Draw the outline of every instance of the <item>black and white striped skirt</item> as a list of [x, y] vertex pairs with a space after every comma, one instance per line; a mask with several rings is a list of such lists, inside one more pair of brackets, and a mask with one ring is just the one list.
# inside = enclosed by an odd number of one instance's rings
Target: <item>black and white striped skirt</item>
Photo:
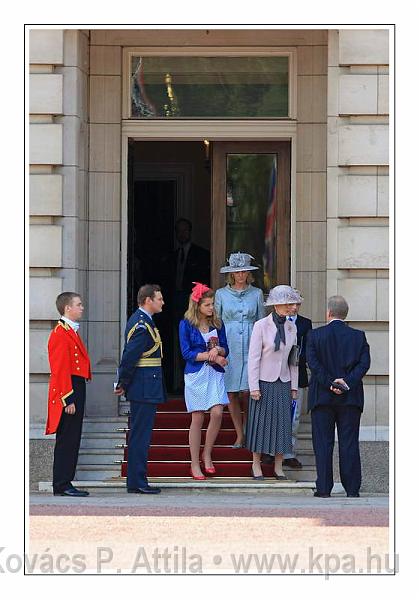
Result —
[[282, 382], [279, 378], [276, 382], [260, 381], [261, 399], [256, 401], [249, 397], [248, 414], [246, 432], [246, 447], [253, 452], [268, 454], [286, 454], [292, 452], [291, 394], [291, 382]]

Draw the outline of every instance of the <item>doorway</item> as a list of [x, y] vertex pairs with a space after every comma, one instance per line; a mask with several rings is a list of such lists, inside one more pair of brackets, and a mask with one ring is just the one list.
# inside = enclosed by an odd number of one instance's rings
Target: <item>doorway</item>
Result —
[[[161, 286], [165, 304], [162, 313], [154, 317], [163, 341], [163, 367], [168, 393], [182, 393], [184, 365], [179, 351], [178, 334], [178, 325], [187, 307], [193, 281], [200, 281], [210, 285], [211, 191], [211, 173], [205, 145], [201, 142], [132, 142], [129, 147], [129, 173], [127, 289], [127, 318], [137, 309], [137, 290], [146, 283], [156, 283]], [[180, 252], [184, 253], [185, 247], [185, 261], [180, 265]]]
[[[281, 283], [290, 283], [290, 196], [291, 192], [290, 153], [290, 141], [213, 142], [210, 148], [201, 141], [188, 142], [174, 141], [133, 141], [129, 144], [128, 163], [128, 209], [127, 318], [137, 307], [137, 290], [143, 283], [157, 283], [161, 285], [165, 303], [164, 311], [155, 318], [163, 339], [164, 351], [163, 364], [167, 388], [170, 393], [182, 392], [183, 363], [180, 357], [177, 333], [179, 321], [187, 307], [193, 281], [201, 281], [216, 289], [226, 284], [219, 271], [231, 252], [241, 251], [250, 253], [259, 269], [255, 274], [255, 284], [267, 294], [270, 288]], [[181, 240], [176, 237], [176, 224], [181, 219], [191, 226], [191, 244], [197, 249], [196, 259], [191, 269], [185, 268], [183, 286], [177, 281], [178, 255]]]

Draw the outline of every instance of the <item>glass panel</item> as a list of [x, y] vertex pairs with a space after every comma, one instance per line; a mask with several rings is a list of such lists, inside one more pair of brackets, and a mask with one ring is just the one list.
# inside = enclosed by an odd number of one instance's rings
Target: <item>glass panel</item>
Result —
[[145, 57], [133, 56], [131, 62], [131, 117], [136, 118], [200, 118], [223, 117], [227, 118], [246, 117], [288, 117], [288, 56], [260, 57]]
[[266, 292], [276, 284], [276, 216], [277, 154], [228, 154], [226, 169], [226, 243], [227, 257], [232, 252], [242, 251], [251, 254], [255, 259], [254, 263], [260, 270], [252, 272], [255, 280], [255, 284]]

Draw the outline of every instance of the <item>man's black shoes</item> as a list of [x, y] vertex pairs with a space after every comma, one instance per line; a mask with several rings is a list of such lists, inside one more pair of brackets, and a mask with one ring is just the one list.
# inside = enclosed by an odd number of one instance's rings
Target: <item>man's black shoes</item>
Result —
[[358, 493], [354, 494], [347, 494], [347, 497], [350, 498], [356, 498], [360, 497], [360, 494]]
[[284, 459], [281, 465], [286, 466], [292, 469], [302, 469], [302, 464], [297, 458], [293, 457], [294, 458]]
[[129, 493], [150, 494], [157, 494], [161, 493], [161, 488], [156, 487], [152, 487], [148, 485], [146, 487], [138, 488], [127, 488], [127, 492]]
[[72, 487], [62, 491], [54, 491], [54, 496], [60, 496], [79, 497], [84, 497], [89, 496], [89, 492], [77, 489], [78, 488]]
[[324, 494], [317, 491], [315, 491], [313, 495], [314, 495], [314, 497], [325, 498], [329, 498], [332, 496], [329, 494]]

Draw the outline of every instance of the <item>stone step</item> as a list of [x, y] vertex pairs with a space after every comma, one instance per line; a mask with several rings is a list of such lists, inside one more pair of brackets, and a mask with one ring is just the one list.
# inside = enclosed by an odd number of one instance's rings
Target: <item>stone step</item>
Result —
[[[83, 436], [93, 433], [121, 433], [121, 430], [128, 429], [127, 417], [116, 417], [108, 419], [99, 419], [85, 418], [83, 425]], [[156, 414], [155, 429], [188, 429], [190, 424], [190, 418], [188, 414], [177, 412], [160, 412]], [[231, 430], [233, 426], [229, 415], [224, 412], [221, 430]], [[311, 433], [311, 422], [300, 421], [299, 434], [307, 433]], [[203, 428], [207, 427], [206, 426], [209, 418], [207, 414]]]
[[[77, 478], [84, 481], [90, 479], [96, 481], [126, 475], [126, 447], [128, 430], [128, 418], [119, 416], [107, 418], [101, 417], [85, 417], [77, 471]], [[188, 432], [190, 417], [182, 408], [182, 402], [175, 398], [168, 403], [166, 411], [164, 404], [159, 409], [153, 433], [149, 464], [149, 472], [151, 476], [183, 478], [187, 477], [189, 470]], [[213, 458], [221, 480], [226, 476], [234, 476], [249, 482], [251, 459], [250, 454], [246, 449], [236, 450], [230, 448], [236, 437], [229, 414], [225, 411]], [[304, 467], [300, 471], [284, 469], [293, 481], [312, 481], [315, 477], [315, 461], [313, 456], [310, 415], [303, 415], [298, 434], [297, 454]], [[201, 442], [204, 442], [205, 430], [203, 429]], [[269, 477], [269, 468], [264, 474]]]
[[[153, 477], [188, 477], [190, 469], [190, 461], [148, 461], [148, 476]], [[212, 461], [217, 471], [217, 477], [236, 477], [248, 479], [251, 475], [251, 462], [219, 461]], [[314, 478], [315, 469], [315, 465], [308, 465], [300, 470], [287, 469], [287, 473], [290, 478], [296, 480], [310, 480]], [[267, 477], [273, 477], [273, 465], [262, 465], [263, 474]], [[127, 465], [126, 461], [118, 461], [121, 466], [121, 476], [127, 477]], [[311, 473], [310, 477], [307, 473]]]
[[[122, 432], [89, 432], [83, 434], [81, 442], [81, 449], [114, 449], [126, 447], [127, 437], [126, 433]], [[188, 447], [188, 429], [183, 430], [155, 430], [152, 441], [152, 445], [163, 448], [170, 446], [184, 446]], [[298, 433], [298, 437], [297, 446], [298, 452], [308, 452], [312, 453], [312, 438], [310, 433]], [[216, 446], [221, 446], [230, 447], [235, 438], [234, 430], [222, 430], [218, 437]], [[204, 443], [205, 433], [203, 430], [202, 443]]]
[[[190, 461], [190, 450], [188, 445], [173, 445], [167, 446], [155, 445], [151, 445], [149, 449], [148, 461]], [[212, 457], [214, 461], [224, 461], [251, 462], [252, 458], [251, 452], [245, 448], [232, 450], [231, 446], [219, 445], [213, 446]], [[314, 464], [314, 456], [311, 450], [305, 452], [301, 450], [297, 452], [298, 457], [302, 464]], [[127, 458], [127, 444], [122, 444], [116, 449], [123, 452], [125, 461]], [[97, 452], [93, 448], [91, 452]]]
[[[274, 493], [278, 495], [291, 495], [295, 494], [312, 496], [313, 492], [316, 487], [314, 479], [306, 481], [290, 481], [280, 482], [273, 479], [261, 481], [253, 481], [252, 479], [232, 478], [210, 478], [202, 482], [194, 481], [190, 478], [149, 478], [149, 482], [153, 485], [158, 485], [163, 491], [168, 490], [190, 491], [190, 493], [213, 490], [215, 494], [219, 491], [224, 493], [231, 491], [237, 493], [243, 492], [248, 493], [257, 491], [263, 493]], [[107, 477], [103, 479], [90, 479], [78, 480], [74, 482], [77, 487], [88, 491], [92, 494], [102, 495], [106, 493], [112, 493], [121, 494], [126, 492], [126, 479], [121, 477]], [[52, 493], [52, 482], [42, 480], [39, 484], [39, 491]], [[341, 484], [335, 483], [332, 494], [339, 494], [343, 492]]]
[[[121, 476], [121, 464], [116, 464], [97, 465], [87, 464], [82, 464], [78, 465], [76, 473], [76, 479], [81, 481], [90, 479], [95, 480], [103, 480]], [[284, 467], [284, 472], [290, 480], [297, 481], [315, 481], [316, 477], [316, 469], [314, 465], [309, 465], [300, 470], [294, 470]], [[250, 471], [250, 465], [244, 465], [245, 469], [242, 468], [243, 476], [235, 476], [235, 478], [245, 481], [249, 481], [251, 479], [249, 475]], [[158, 475], [153, 473], [153, 471], [161, 471], [161, 463], [155, 463], [148, 479], [152, 479]], [[183, 479], [187, 478], [186, 472], [188, 474], [189, 465], [177, 465], [182, 467], [180, 477]], [[213, 480], [225, 479], [225, 477], [214, 477]], [[168, 479], [168, 476], [164, 476], [163, 479]], [[179, 477], [175, 477], [177, 480]]]
[[76, 481], [91, 480], [99, 481], [109, 479], [115, 477], [119, 477], [121, 474], [121, 465], [108, 465], [104, 466], [96, 465], [78, 465], [76, 472]]
[[101, 449], [90, 449], [88, 450], [80, 450], [79, 455], [78, 463], [78, 467], [91, 465], [96, 467], [99, 466], [105, 466], [106, 469], [108, 465], [115, 465], [119, 460], [123, 460], [124, 456], [124, 451]]
[[89, 435], [83, 435], [81, 442], [80, 449], [97, 449], [101, 448], [108, 449], [113, 449], [126, 442], [126, 435], [122, 433], [116, 434], [102, 433], [98, 435], [87, 434]]
[[99, 416], [95, 417], [84, 417], [84, 423], [117, 423], [124, 422], [126, 421], [125, 417], [117, 416], [110, 417], [106, 416]]
[[115, 417], [107, 419], [101, 418], [102, 419], [84, 418], [82, 434], [83, 436], [87, 433], [104, 433], [108, 432], [113, 433], [117, 432], [117, 429], [125, 427], [127, 424], [127, 418], [123, 417]]
[[[123, 450], [93, 449], [81, 449], [79, 453], [78, 465], [93, 465], [91, 466], [121, 464], [126, 462], [126, 456]], [[174, 463], [186, 465], [190, 465], [189, 452], [189, 448], [182, 448], [172, 449], [168, 448], [166, 455], [158, 450], [154, 451], [151, 447], [148, 464], [151, 470], [155, 464], [160, 465], [174, 465]], [[232, 460], [232, 454], [228, 454], [224, 448], [215, 448], [212, 454], [215, 467], [219, 463], [234, 465], [251, 465], [252, 461], [250, 456], [237, 456], [237, 460]], [[298, 453], [297, 457], [305, 468], [315, 466], [315, 457], [311, 454]], [[236, 454], [241, 453], [238, 450]]]

